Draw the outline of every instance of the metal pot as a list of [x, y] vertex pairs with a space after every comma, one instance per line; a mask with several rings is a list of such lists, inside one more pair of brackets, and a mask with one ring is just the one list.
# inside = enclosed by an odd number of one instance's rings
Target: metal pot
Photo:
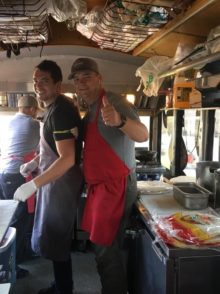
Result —
[[156, 162], [157, 156], [157, 151], [146, 150], [148, 149], [141, 147], [136, 147], [135, 150], [135, 155], [136, 159], [142, 162], [147, 162], [151, 161]]
[[215, 188], [214, 181], [214, 171], [220, 168], [220, 162], [214, 161], [201, 161], [196, 163], [196, 175], [197, 183], [201, 186], [209, 190], [210, 191], [214, 192]]
[[214, 193], [210, 195], [209, 200], [211, 205], [214, 206], [215, 204], [215, 176], [214, 172], [219, 168], [220, 168], [220, 162], [214, 161], [201, 161], [196, 164], [196, 175], [197, 183], [201, 186]]
[[218, 169], [214, 171], [215, 182], [215, 186], [214, 201], [214, 208], [220, 208], [220, 169]]

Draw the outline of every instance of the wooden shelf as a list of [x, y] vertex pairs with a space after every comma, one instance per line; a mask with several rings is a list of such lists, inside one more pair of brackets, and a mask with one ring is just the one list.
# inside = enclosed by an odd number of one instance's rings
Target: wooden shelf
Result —
[[162, 110], [166, 111], [181, 110], [213, 110], [220, 109], [220, 107], [197, 107], [193, 108], [165, 108], [161, 109], [162, 112]]
[[143, 116], [155, 116], [158, 111], [159, 111], [161, 110], [153, 109], [149, 109], [145, 108], [147, 109], [141, 108], [137, 108], [138, 115]]

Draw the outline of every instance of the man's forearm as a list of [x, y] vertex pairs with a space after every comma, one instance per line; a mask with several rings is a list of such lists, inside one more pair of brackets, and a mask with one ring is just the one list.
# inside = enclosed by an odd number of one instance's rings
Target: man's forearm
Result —
[[144, 124], [137, 120], [134, 120], [127, 118], [126, 122], [122, 128], [120, 128], [121, 131], [134, 141], [139, 142], [143, 142], [148, 140], [148, 130], [146, 126]]
[[65, 172], [75, 164], [75, 158], [73, 157], [59, 157], [49, 168], [40, 175], [35, 178], [34, 181], [36, 185], [38, 188], [48, 183], [57, 179], [62, 176]]

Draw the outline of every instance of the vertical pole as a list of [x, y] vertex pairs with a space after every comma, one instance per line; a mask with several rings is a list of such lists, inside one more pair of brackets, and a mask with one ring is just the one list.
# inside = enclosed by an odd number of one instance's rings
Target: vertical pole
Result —
[[213, 157], [214, 134], [215, 118], [215, 110], [203, 110], [202, 113], [202, 136], [200, 150], [201, 150], [199, 156], [200, 161], [204, 160], [207, 161], [212, 161]]
[[184, 119], [184, 110], [174, 110], [174, 127], [173, 146], [173, 161], [171, 167], [171, 172], [172, 176], [177, 176], [182, 174], [182, 163], [181, 165], [182, 160], [185, 160], [182, 157], [184, 152], [183, 151], [182, 153], [184, 144], [183, 146], [182, 130]]

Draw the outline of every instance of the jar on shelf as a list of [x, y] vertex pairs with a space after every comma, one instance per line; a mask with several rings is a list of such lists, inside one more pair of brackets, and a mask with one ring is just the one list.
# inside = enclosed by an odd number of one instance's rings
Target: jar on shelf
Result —
[[8, 105], [7, 94], [6, 92], [0, 92], [0, 106], [4, 106], [3, 107]]

